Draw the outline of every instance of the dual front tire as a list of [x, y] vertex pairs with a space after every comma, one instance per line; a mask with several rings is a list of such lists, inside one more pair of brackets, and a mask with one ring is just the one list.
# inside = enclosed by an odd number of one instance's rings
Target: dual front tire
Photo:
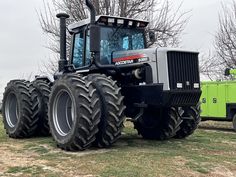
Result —
[[54, 139], [59, 147], [65, 150], [74, 151], [79, 150], [83, 150], [89, 147], [91, 143], [95, 141], [95, 137], [98, 131], [98, 124], [100, 121], [100, 102], [97, 95], [96, 90], [92, 87], [91, 83], [84, 78], [80, 77], [76, 75], [66, 75], [56, 81], [52, 89], [52, 93], [50, 97], [49, 106], [49, 123], [51, 130], [52, 135]]
[[124, 118], [124, 112], [123, 97], [120, 92], [120, 88], [117, 86], [116, 82], [104, 75], [93, 74], [86, 77], [82, 77], [75, 74], [66, 75], [56, 81], [52, 89], [49, 104], [49, 124], [51, 129], [51, 133], [58, 146], [63, 149], [71, 151], [84, 150], [93, 145], [100, 147], [109, 147], [117, 141], [121, 134]]

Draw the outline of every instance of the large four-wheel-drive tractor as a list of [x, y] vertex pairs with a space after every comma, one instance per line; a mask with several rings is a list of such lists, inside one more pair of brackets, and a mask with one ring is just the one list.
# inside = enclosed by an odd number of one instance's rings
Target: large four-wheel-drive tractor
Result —
[[[184, 138], [192, 134], [200, 121], [198, 102], [201, 94], [199, 72], [198, 53], [189, 51], [166, 48], [147, 48], [147, 41], [155, 42], [154, 32], [148, 33], [151, 39], [147, 40], [146, 29], [149, 22], [121, 17], [105, 16], [96, 16], [94, 7], [90, 1], [85, 1], [91, 13], [91, 18], [66, 27], [66, 19], [70, 17], [63, 13], [56, 15], [60, 20], [60, 58], [58, 71], [54, 76], [55, 82], [51, 81], [45, 77], [37, 77], [35, 81], [16, 80], [10, 81], [4, 94], [3, 105], [3, 115], [5, 128], [10, 137], [17, 138], [29, 137], [35, 135], [46, 135], [50, 132], [59, 147], [66, 150], [83, 150], [92, 145], [99, 147], [108, 147], [115, 143], [121, 135], [124, 121], [128, 117], [134, 123], [134, 127], [142, 137], [147, 139], [166, 140], [172, 138]], [[70, 56], [67, 60], [66, 47], [66, 35], [67, 29], [72, 37]]]
[[232, 77], [232, 80], [218, 81], [216, 81], [202, 82], [202, 93], [201, 100], [202, 104], [201, 107], [202, 111], [201, 116], [203, 121], [213, 120], [214, 121], [218, 121], [233, 122], [233, 127], [236, 132], [236, 80], [235, 82], [236, 76], [236, 69], [226, 69], [225, 74], [225, 76]]

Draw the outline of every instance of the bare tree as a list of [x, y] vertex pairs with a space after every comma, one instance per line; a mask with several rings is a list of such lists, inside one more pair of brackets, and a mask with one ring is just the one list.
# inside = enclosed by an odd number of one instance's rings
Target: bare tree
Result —
[[206, 78], [210, 79], [211, 81], [216, 80], [220, 80], [225, 79], [224, 74], [224, 72], [223, 74], [225, 68], [219, 62], [221, 61], [217, 60], [217, 56], [216, 54], [209, 51], [208, 54], [204, 54], [200, 55], [200, 73]]
[[236, 19], [236, 1], [233, 1], [232, 4], [233, 5], [229, 7], [222, 5], [223, 7], [223, 12], [222, 16], [219, 17], [219, 26], [220, 24], [219, 30], [216, 36], [216, 43], [215, 45], [216, 49], [219, 59], [224, 66], [225, 64], [225, 67], [234, 68], [236, 67]]
[[214, 56], [202, 61], [205, 61], [201, 64], [205, 69], [205, 75], [209, 76], [209, 78], [220, 79], [224, 78], [225, 80], [224, 74], [224, 70], [227, 68], [236, 68], [236, 15], [236, 1], [231, 1], [233, 2], [229, 4], [229, 6], [226, 4], [222, 4], [222, 11], [219, 15], [219, 28], [216, 34], [215, 39], [215, 52]]
[[[151, 30], [155, 31], [157, 38], [157, 42], [153, 45], [164, 47], [175, 47], [179, 45], [181, 35], [188, 20], [187, 12], [180, 13], [181, 3], [177, 9], [173, 7], [169, 0], [164, 1], [160, 0], [97, 0], [93, 0], [97, 14], [102, 14], [115, 16], [119, 16], [131, 18], [146, 20], [151, 21], [147, 31]], [[68, 13], [70, 16], [70, 20], [68, 20], [68, 24], [77, 21], [88, 18], [88, 11], [84, 3], [84, 0], [52, 0], [51, 3], [44, 1], [44, 7], [43, 11], [39, 11], [39, 17], [42, 29], [47, 36], [49, 40], [47, 47], [54, 52], [58, 54], [59, 52], [59, 31], [57, 19], [55, 17], [55, 13], [62, 11]], [[47, 64], [46, 69], [51, 68], [55, 70], [56, 63], [53, 59]], [[70, 43], [70, 38], [68, 37], [67, 45], [69, 51]]]

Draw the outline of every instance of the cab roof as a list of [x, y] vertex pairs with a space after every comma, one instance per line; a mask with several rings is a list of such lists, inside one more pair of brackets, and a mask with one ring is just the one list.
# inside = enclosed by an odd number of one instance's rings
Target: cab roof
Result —
[[[139, 28], [143, 28], [147, 27], [149, 23], [148, 21], [132, 19], [131, 18], [127, 18], [114, 16], [100, 15], [101, 16], [96, 16], [96, 18], [95, 23], [100, 24], [111, 26], [119, 26], [123, 25], [125, 26]], [[87, 25], [90, 24], [90, 19], [85, 19], [75, 23], [68, 26], [69, 31], [73, 32], [75, 30], [82, 27]]]

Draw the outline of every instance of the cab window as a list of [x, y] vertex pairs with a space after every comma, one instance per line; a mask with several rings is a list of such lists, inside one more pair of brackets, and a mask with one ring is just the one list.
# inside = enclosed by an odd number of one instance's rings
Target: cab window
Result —
[[144, 34], [142, 30], [134, 29], [122, 28], [108, 27], [104, 27], [102, 28], [101, 29], [101, 46], [100, 59], [102, 64], [111, 64], [111, 59], [114, 52], [119, 51], [136, 50], [145, 48], [145, 42], [144, 38], [145, 38]]
[[76, 34], [74, 40], [73, 58], [73, 63], [76, 68], [84, 66], [83, 65], [83, 51], [84, 45], [83, 32], [79, 32], [81, 33]]
[[[76, 68], [85, 67], [83, 66], [88, 66], [90, 63], [90, 47], [89, 32], [87, 33], [86, 38], [86, 44], [85, 44], [84, 37], [84, 33], [82, 30], [81, 32], [76, 34], [74, 38], [74, 42], [73, 57], [73, 63], [75, 67]], [[86, 51], [84, 51], [84, 45], [87, 45], [86, 46]], [[85, 58], [85, 63], [84, 60], [84, 56]]]

